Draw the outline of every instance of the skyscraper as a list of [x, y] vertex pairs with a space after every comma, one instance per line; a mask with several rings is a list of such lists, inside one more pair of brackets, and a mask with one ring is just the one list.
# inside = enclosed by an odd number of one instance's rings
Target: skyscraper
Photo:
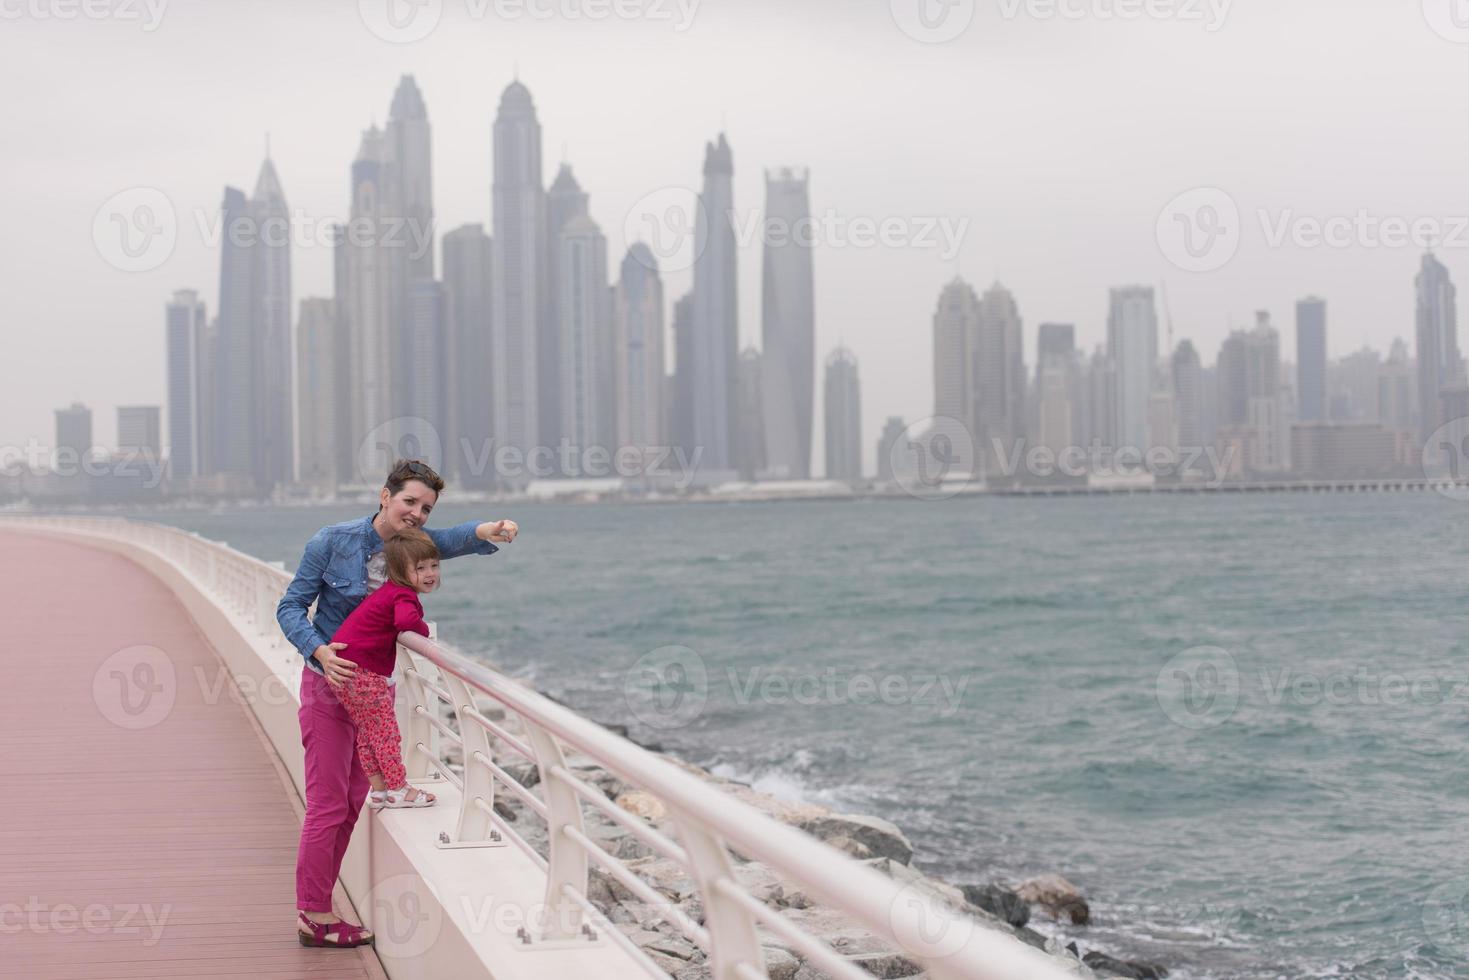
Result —
[[448, 300], [453, 404], [451, 413], [457, 445], [445, 447], [446, 457], [461, 482], [473, 488], [485, 489], [493, 483], [493, 382], [491, 366], [492, 323], [491, 318], [492, 242], [480, 224], [465, 225], [445, 235], [442, 242], [444, 285]]
[[1173, 388], [1176, 399], [1177, 416], [1176, 420], [1179, 446], [1188, 449], [1203, 448], [1203, 405], [1202, 370], [1199, 356], [1192, 342], [1186, 339], [1179, 342], [1172, 357], [1172, 370]]
[[765, 395], [763, 378], [764, 358], [761, 351], [750, 345], [741, 352], [738, 366], [735, 456], [736, 466], [740, 480], [751, 481], [767, 467], [767, 448], [765, 438], [765, 415], [762, 404]]
[[250, 199], [236, 188], [226, 188], [223, 205], [224, 231], [221, 242], [220, 304], [215, 362], [216, 468], [234, 478], [236, 486], [263, 495], [294, 478], [293, 352], [291, 338], [291, 283], [289, 211], [273, 162], [266, 158]]
[[889, 416], [877, 443], [876, 454], [877, 478], [879, 482], [890, 483], [895, 480], [894, 461], [895, 450], [906, 428], [902, 418], [898, 416]]
[[1327, 380], [1326, 305], [1324, 300], [1313, 296], [1298, 301], [1296, 306], [1297, 386], [1298, 417], [1302, 421], [1323, 421], [1328, 418], [1326, 396]]
[[297, 391], [299, 448], [298, 475], [299, 481], [325, 493], [335, 488], [337, 474], [337, 419], [336, 320], [333, 300], [311, 296], [300, 301], [297, 328]]
[[396, 180], [382, 132], [374, 126], [365, 131], [351, 170], [350, 234], [345, 237], [344, 274], [346, 294], [337, 298], [345, 307], [345, 327], [348, 335], [350, 411], [351, 482], [374, 480], [377, 474], [358, 472], [358, 448], [364, 446], [371, 432], [375, 442], [382, 442], [382, 427], [396, 415], [394, 386], [397, 382], [396, 331], [393, 322], [399, 299], [394, 292], [393, 263], [403, 257], [395, 253], [385, 231], [393, 221]]
[[979, 300], [972, 287], [962, 279], [955, 278], [941, 291], [933, 318], [935, 421], [931, 432], [925, 433], [922, 441], [929, 450], [944, 452], [949, 465], [957, 473], [979, 474], [983, 448], [973, 429], [974, 388], [971, 381], [973, 370], [972, 355], [979, 327]]
[[492, 357], [495, 447], [514, 448], [526, 455], [538, 445], [538, 345], [544, 330], [554, 329], [548, 313], [548, 281], [546, 275], [546, 199], [542, 180], [541, 131], [529, 90], [517, 80], [503, 91], [494, 125], [493, 224]]
[[[393, 385], [391, 408], [394, 415], [417, 417], [413, 407], [437, 395], [419, 391], [418, 365], [411, 362], [411, 351], [423, 340], [415, 302], [422, 302], [422, 294], [413, 293], [418, 284], [435, 281], [432, 181], [431, 128], [424, 100], [412, 75], [403, 75], [395, 91], [384, 136], [384, 153], [390, 185], [385, 213], [390, 222], [381, 229], [387, 251], [388, 292], [392, 303], [389, 324]], [[436, 387], [442, 388], [446, 379], [435, 378]], [[440, 440], [447, 439], [449, 434], [440, 432]]]
[[94, 445], [92, 433], [92, 411], [83, 404], [74, 402], [69, 407], [55, 410], [56, 432], [56, 463], [59, 470], [77, 472], [80, 463], [91, 451]]
[[696, 232], [696, 240], [705, 244], [694, 264], [694, 300], [692, 340], [692, 432], [694, 444], [703, 449], [705, 463], [710, 470], [729, 470], [735, 467], [733, 446], [736, 405], [736, 374], [738, 330], [736, 239], [733, 226], [732, 151], [722, 132], [716, 143], [706, 145], [703, 173], [704, 180], [697, 220], [704, 227]]
[[621, 263], [614, 299], [614, 387], [617, 425], [616, 442], [618, 447], [634, 447], [645, 450], [666, 445], [668, 437], [664, 430], [664, 292], [655, 256], [645, 243], [634, 242]]
[[694, 335], [694, 296], [690, 291], [674, 302], [673, 323], [675, 369], [672, 381], [672, 394], [670, 400], [670, 435], [674, 445], [682, 449], [690, 460], [697, 448], [694, 424], [695, 346]]
[[1118, 445], [1146, 450], [1150, 446], [1149, 415], [1158, 357], [1158, 328], [1152, 287], [1134, 285], [1114, 288], [1110, 292], [1107, 353], [1117, 370], [1116, 420], [1113, 433]]
[[814, 375], [814, 316], [813, 243], [797, 233], [810, 219], [807, 171], [789, 168], [766, 173], [765, 220], [790, 231], [778, 241], [772, 236], [764, 243], [762, 277], [762, 336], [761, 371], [766, 465], [773, 474], [791, 479], [806, 479], [810, 477]]
[[417, 280], [408, 286], [408, 322], [401, 375], [406, 379], [407, 400], [402, 402], [405, 415], [399, 435], [401, 452], [406, 456], [424, 459], [437, 469], [443, 469], [455, 442], [455, 434], [450, 423], [448, 407], [452, 396], [448, 343], [448, 305], [443, 284], [433, 280]]
[[1226, 452], [1232, 447], [1243, 451], [1242, 467], [1254, 473], [1276, 473], [1289, 469], [1289, 420], [1286, 415], [1285, 397], [1280, 382], [1279, 338], [1265, 311], [1259, 311], [1254, 330], [1233, 330], [1221, 347], [1218, 364], [1219, 401], [1218, 440]]
[[997, 281], [980, 299], [977, 330], [970, 346], [970, 377], [973, 398], [972, 427], [976, 440], [976, 448], [987, 461], [987, 473], [997, 475], [1000, 457], [1010, 452], [1016, 440], [1023, 436], [1026, 381], [1022, 357], [1022, 324], [1014, 296]]
[[1449, 420], [1444, 417], [1441, 396], [1442, 389], [1464, 382], [1457, 338], [1456, 311], [1456, 291], [1444, 266], [1430, 252], [1423, 256], [1420, 271], [1415, 279], [1417, 301], [1416, 320], [1420, 438], [1427, 441], [1436, 429]]
[[1387, 361], [1378, 370], [1378, 408], [1377, 417], [1386, 428], [1400, 431], [1417, 432], [1416, 413], [1419, 409], [1415, 394], [1415, 383], [1414, 366], [1409, 356], [1406, 343], [1400, 338], [1395, 338], [1392, 343]]
[[137, 456], [145, 460], [160, 460], [162, 455], [161, 422], [161, 409], [157, 406], [118, 406], [117, 411], [117, 449], [121, 454]]
[[563, 398], [561, 383], [564, 368], [560, 346], [563, 329], [562, 304], [563, 279], [561, 269], [562, 248], [560, 240], [561, 233], [574, 218], [589, 215], [589, 195], [582, 191], [568, 163], [562, 162], [546, 196], [546, 251], [545, 278], [548, 285], [546, 321], [538, 337], [537, 354], [538, 421], [539, 439], [543, 444], [554, 445], [569, 434], [562, 422]]
[[205, 357], [207, 322], [205, 305], [194, 290], [178, 290], [166, 307], [166, 373], [169, 450], [169, 477], [175, 481], [186, 481], [204, 473], [203, 433], [205, 388], [203, 382], [208, 363]]
[[1036, 400], [1034, 436], [1038, 444], [1049, 447], [1053, 452], [1059, 453], [1069, 446], [1078, 444], [1081, 439], [1082, 394], [1080, 386], [1080, 372], [1074, 340], [1074, 324], [1041, 323], [1037, 335]]
[[[598, 225], [584, 213], [571, 218], [561, 230], [558, 240], [558, 307], [560, 319], [559, 344], [559, 385], [562, 435], [580, 455], [592, 447], [608, 447], [614, 424], [611, 414], [611, 331], [608, 306], [606, 243]], [[568, 475], [589, 475], [576, 472]]]
[[828, 356], [825, 366], [825, 433], [826, 479], [856, 482], [862, 478], [861, 459], [860, 393], [857, 362], [851, 351], [839, 347]]

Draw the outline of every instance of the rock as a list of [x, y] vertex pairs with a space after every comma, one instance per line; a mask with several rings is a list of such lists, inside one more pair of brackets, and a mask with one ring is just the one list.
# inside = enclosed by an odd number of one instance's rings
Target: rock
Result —
[[502, 800], [496, 798], [493, 808], [494, 812], [507, 822], [515, 822], [517, 819], [517, 814]]
[[1076, 886], [1057, 874], [1048, 874], [1027, 880], [1014, 891], [1024, 901], [1042, 906], [1058, 921], [1066, 920], [1078, 925], [1087, 925], [1090, 918], [1089, 907]]
[[973, 885], [962, 886], [963, 897], [969, 903], [985, 910], [1011, 925], [1018, 928], [1026, 925], [1030, 917], [1029, 905], [1013, 891], [992, 884], [983, 886]]
[[877, 977], [884, 978], [906, 977], [918, 972], [920, 968], [885, 941], [857, 925], [842, 913], [829, 909], [817, 907], [805, 910], [785, 909], [780, 913], [800, 928], [827, 943], [837, 952], [853, 961], [855, 965]]
[[653, 849], [632, 835], [628, 834], [616, 840], [609, 853], [621, 860], [626, 861], [652, 856], [656, 853]]
[[805, 891], [798, 886], [782, 886], [772, 897], [773, 904], [777, 907], [803, 909], [812, 907], [812, 903]]
[[788, 950], [780, 947], [764, 946], [763, 951], [767, 975], [772, 980], [794, 980], [801, 965], [801, 961]]
[[692, 960], [698, 951], [694, 945], [683, 939], [672, 936], [659, 936], [658, 938], [643, 945], [646, 950], [659, 952], [686, 962]]
[[528, 762], [507, 762], [501, 765], [505, 771], [522, 786], [528, 789], [538, 785], [540, 781], [540, 775], [538, 767]]
[[1160, 980], [1168, 975], [1166, 969], [1159, 965], [1133, 961], [1125, 961], [1114, 958], [1098, 951], [1091, 951], [1082, 957], [1083, 962], [1101, 975], [1117, 976], [1139, 980]]
[[866, 847], [874, 857], [893, 859], [904, 865], [910, 864], [914, 848], [900, 829], [891, 823], [880, 818], [866, 815], [831, 814], [804, 821], [800, 828], [824, 841], [842, 837], [848, 838]]
[[941, 880], [929, 877], [907, 865], [898, 862], [890, 858], [879, 858], [862, 862], [905, 886], [910, 886], [923, 892], [932, 899], [954, 910], [963, 910], [966, 905], [964, 895], [960, 889]]
[[626, 811], [642, 818], [655, 825], [667, 818], [667, 810], [662, 801], [650, 794], [642, 791], [635, 790], [621, 794], [615, 800], [616, 805]]
[[873, 857], [872, 849], [844, 834], [827, 840], [827, 844], [859, 860], [865, 860]]

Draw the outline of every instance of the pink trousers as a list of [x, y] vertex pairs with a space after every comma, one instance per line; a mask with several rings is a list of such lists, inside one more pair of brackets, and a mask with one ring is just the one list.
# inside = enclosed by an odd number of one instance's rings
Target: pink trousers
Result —
[[303, 670], [299, 716], [305, 759], [306, 809], [298, 851], [296, 878], [298, 909], [326, 913], [332, 912], [332, 894], [351, 835], [370, 787], [356, 750], [357, 728], [325, 678], [308, 668]]
[[367, 777], [381, 776], [388, 790], [403, 789], [407, 784], [406, 769], [402, 760], [402, 741], [394, 709], [395, 690], [386, 677], [361, 667], [337, 694], [357, 728], [357, 755]]

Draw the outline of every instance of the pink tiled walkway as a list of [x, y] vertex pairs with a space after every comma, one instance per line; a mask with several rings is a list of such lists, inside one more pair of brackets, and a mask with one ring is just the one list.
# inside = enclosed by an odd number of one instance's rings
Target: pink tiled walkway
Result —
[[309, 950], [297, 944], [294, 927], [294, 860], [300, 825], [299, 802], [248, 710], [230, 696], [222, 664], [173, 594], [150, 574], [121, 555], [0, 529], [0, 590], [7, 612], [0, 679], [0, 772], [7, 800], [0, 810], [0, 977], [87, 980], [208, 977], [217, 980], [328, 980], [384, 977], [370, 950]]

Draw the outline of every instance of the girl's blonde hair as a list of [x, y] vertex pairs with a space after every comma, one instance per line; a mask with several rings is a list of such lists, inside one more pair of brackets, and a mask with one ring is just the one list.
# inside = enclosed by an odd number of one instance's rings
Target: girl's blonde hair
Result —
[[420, 529], [409, 529], [398, 533], [385, 543], [385, 554], [388, 579], [404, 587], [413, 588], [409, 575], [419, 561], [438, 560], [441, 555], [431, 538]]

